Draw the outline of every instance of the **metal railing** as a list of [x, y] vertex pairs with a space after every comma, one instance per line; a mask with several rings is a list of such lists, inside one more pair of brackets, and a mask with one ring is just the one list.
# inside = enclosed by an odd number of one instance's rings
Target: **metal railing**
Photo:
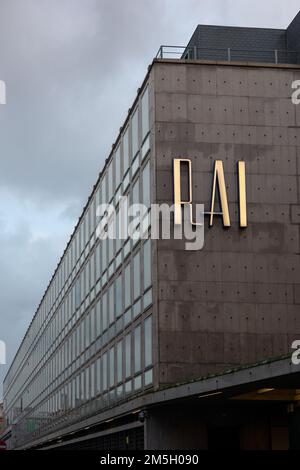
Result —
[[159, 49], [156, 58], [163, 59], [199, 60], [228, 61], [226, 62], [237, 61], [264, 62], [278, 64], [296, 64], [300, 62], [299, 54], [297, 51], [279, 50], [259, 50], [249, 49], [215, 48], [206, 48], [194, 46], [190, 46], [186, 47], [182, 46], [174, 46], [162, 45]]

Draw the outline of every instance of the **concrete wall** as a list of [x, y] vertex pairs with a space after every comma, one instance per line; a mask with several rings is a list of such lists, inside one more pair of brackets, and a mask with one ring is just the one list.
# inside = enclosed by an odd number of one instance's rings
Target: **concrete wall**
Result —
[[[300, 210], [300, 108], [291, 103], [291, 82], [300, 78], [300, 69], [294, 69], [215, 65], [158, 62], [154, 65], [156, 122], [155, 135], [156, 201], [173, 203], [172, 159], [181, 157], [192, 159], [194, 203], [205, 203], [205, 210], [209, 209], [214, 159], [223, 160], [230, 207], [231, 228], [225, 231], [220, 220], [216, 219], [212, 229], [205, 228], [205, 247], [201, 252], [186, 252], [181, 241], [159, 241], [157, 283], [159, 338], [158, 380], [160, 384], [171, 383], [225, 370], [232, 366], [249, 363], [290, 352], [292, 341], [300, 337], [300, 246], [299, 242]], [[245, 160], [247, 176], [248, 228], [242, 231], [238, 225], [236, 164], [237, 160]]]

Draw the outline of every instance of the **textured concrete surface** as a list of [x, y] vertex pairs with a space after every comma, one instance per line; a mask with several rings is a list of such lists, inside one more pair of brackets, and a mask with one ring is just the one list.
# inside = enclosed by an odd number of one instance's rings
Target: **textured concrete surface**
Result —
[[[173, 202], [172, 158], [188, 158], [192, 160], [193, 192], [194, 203], [205, 203], [205, 209], [209, 211], [214, 159], [223, 160], [232, 227], [227, 230], [223, 229], [220, 218], [216, 218], [212, 229], [205, 228], [205, 249], [198, 252], [185, 252], [183, 241], [158, 241], [158, 266], [157, 270], [158, 310], [159, 383], [172, 383], [225, 369], [231, 366], [249, 363], [290, 352], [292, 341], [300, 337], [300, 129], [300, 108], [291, 103], [291, 82], [300, 78], [300, 71], [294, 69], [241, 66], [157, 62], [154, 66], [155, 112], [155, 142], [156, 202]], [[236, 163], [239, 159], [246, 162], [247, 199], [248, 203], [248, 229], [242, 230], [238, 227]]]

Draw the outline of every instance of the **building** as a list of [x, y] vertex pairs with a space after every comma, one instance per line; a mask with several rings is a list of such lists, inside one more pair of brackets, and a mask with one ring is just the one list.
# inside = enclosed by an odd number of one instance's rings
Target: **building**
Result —
[[[187, 47], [176, 49], [177, 58], [165, 58], [166, 48], [162, 48], [150, 67], [117, 139], [4, 381], [4, 404], [7, 426], [3, 437], [11, 448], [146, 449], [221, 448], [264, 449], [299, 448], [300, 409], [298, 405], [300, 369], [291, 362], [292, 343], [300, 337], [300, 107], [291, 103], [292, 83], [300, 78], [299, 44], [300, 18], [299, 13], [287, 30], [277, 30], [199, 26]], [[215, 214], [210, 229], [205, 222], [205, 244], [201, 251], [186, 251], [184, 240], [100, 240], [96, 235], [96, 207], [102, 202], [119, 201], [119, 194], [129, 195], [131, 202], [174, 204], [173, 170], [174, 159], [189, 159], [192, 181], [193, 203], [204, 204], [207, 213], [211, 206], [212, 182], [216, 172], [215, 161], [222, 162], [226, 182], [220, 192], [222, 214]], [[239, 221], [240, 205], [236, 166], [240, 160], [246, 164], [247, 223]], [[182, 192], [188, 193], [186, 162], [182, 162]], [[230, 226], [222, 223], [228, 199]], [[221, 44], [226, 56], [216, 56]]]

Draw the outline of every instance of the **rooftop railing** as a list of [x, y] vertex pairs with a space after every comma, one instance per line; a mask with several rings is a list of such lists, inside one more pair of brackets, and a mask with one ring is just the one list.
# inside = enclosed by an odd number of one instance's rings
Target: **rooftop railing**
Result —
[[300, 56], [297, 51], [279, 50], [259, 50], [249, 49], [215, 48], [206, 48], [195, 46], [190, 46], [186, 47], [182, 46], [174, 46], [162, 45], [159, 49], [156, 58], [163, 59], [199, 60], [227, 61], [228, 62], [234, 61], [263, 62], [277, 64], [295, 64], [300, 63]]

